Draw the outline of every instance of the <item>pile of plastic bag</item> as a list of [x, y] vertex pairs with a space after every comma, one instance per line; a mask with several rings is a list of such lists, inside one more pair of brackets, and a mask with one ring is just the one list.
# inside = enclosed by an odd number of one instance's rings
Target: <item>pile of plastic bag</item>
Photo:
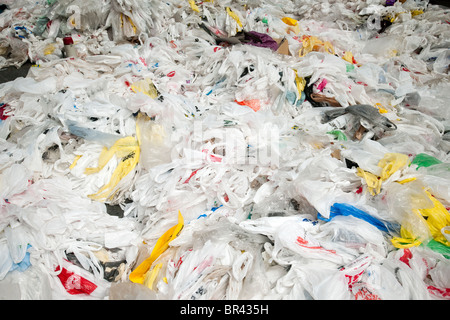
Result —
[[[449, 9], [419, 1], [311, 1], [302, 0], [268, 1], [120, 0], [87, 1], [67, 0], [3, 1], [8, 7], [0, 16], [0, 66], [19, 66], [29, 59], [33, 64], [27, 76], [0, 85], [0, 297], [18, 299], [405, 299], [450, 299], [450, 146]], [[120, 214], [110, 214], [114, 207]]]

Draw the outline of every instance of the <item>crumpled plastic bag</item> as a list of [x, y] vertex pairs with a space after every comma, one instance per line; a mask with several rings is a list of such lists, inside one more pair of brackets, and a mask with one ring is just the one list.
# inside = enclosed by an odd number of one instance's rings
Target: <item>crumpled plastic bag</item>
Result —
[[[183, 299], [259, 300], [272, 299], [409, 300], [448, 299], [450, 178], [449, 171], [448, 73], [447, 10], [424, 1], [285, 1], [274, 3], [262, 0], [245, 5], [237, 2], [129, 0], [119, 1], [4, 1], [8, 6], [0, 16], [0, 66], [19, 66], [28, 59], [33, 63], [27, 77], [0, 84], [0, 216], [0, 295], [24, 299]], [[73, 38], [72, 54], [63, 46], [68, 38]], [[376, 119], [389, 121], [392, 130], [386, 130]], [[330, 114], [338, 115], [329, 121], [322, 120]]]

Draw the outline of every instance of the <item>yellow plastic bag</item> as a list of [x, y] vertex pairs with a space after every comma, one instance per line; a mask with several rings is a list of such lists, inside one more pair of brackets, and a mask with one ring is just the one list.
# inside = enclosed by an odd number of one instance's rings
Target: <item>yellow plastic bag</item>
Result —
[[[387, 180], [392, 174], [401, 169], [405, 167], [409, 164], [409, 159], [406, 155], [398, 153], [386, 153], [384, 157], [378, 162], [378, 167], [382, 168], [381, 174], [379, 177], [373, 173], [367, 172], [358, 167], [357, 171], [357, 175], [365, 179], [368, 188], [371, 195], [376, 195], [380, 193], [383, 181]], [[408, 181], [412, 181], [411, 177]], [[406, 181], [402, 181], [405, 183]]]
[[52, 54], [55, 50], [56, 49], [54, 44], [49, 44], [45, 47], [44, 51], [44, 55], [48, 55]]
[[302, 48], [300, 48], [299, 53], [299, 57], [302, 57], [306, 55], [310, 52], [313, 51], [314, 46], [317, 45], [321, 45], [322, 43], [320, 40], [313, 36], [303, 36], [302, 39]]
[[134, 270], [130, 273], [129, 278], [131, 282], [144, 284], [145, 281], [148, 287], [148, 285], [152, 286], [153, 282], [156, 277], [158, 269], [153, 272], [151, 272], [147, 275], [154, 261], [169, 247], [169, 243], [176, 238], [184, 227], [184, 219], [179, 210], [178, 215], [178, 224], [174, 226], [169, 229], [160, 237], [155, 245], [149, 258], [145, 260]]
[[414, 17], [418, 15], [422, 14], [425, 12], [421, 9], [417, 9], [419, 10], [411, 10], [411, 16]]
[[151, 79], [147, 78], [136, 82], [131, 85], [131, 89], [136, 93], [141, 92], [147, 95], [153, 99], [154, 99], [158, 96], [157, 90], [153, 83]]
[[[450, 242], [446, 238], [441, 231], [444, 227], [450, 226], [450, 214], [442, 203], [432, 196], [432, 194], [425, 190], [426, 194], [433, 204], [430, 208], [416, 209], [412, 209], [412, 214], [420, 217], [420, 221], [427, 226], [433, 239], [447, 246], [450, 246]], [[412, 230], [406, 225], [402, 225], [400, 237], [394, 237], [391, 241], [396, 248], [406, 248], [420, 245], [425, 239], [420, 239], [420, 237], [414, 234]]]
[[287, 17], [283, 17], [282, 20], [288, 27], [286, 28], [286, 32], [289, 33], [292, 31], [293, 33], [298, 34], [300, 33], [300, 27], [297, 20]]
[[344, 60], [352, 64], [354, 63], [354, 58], [352, 52], [348, 51], [346, 51], [342, 58]]
[[428, 196], [434, 205], [432, 208], [426, 209], [420, 209], [419, 211], [426, 220], [428, 226], [434, 240], [443, 244], [447, 246], [450, 246], [449, 242], [442, 233], [441, 229], [447, 226], [450, 226], [450, 214], [442, 203], [439, 201], [427, 191], [426, 192]]
[[130, 136], [117, 140], [110, 149], [104, 148], [99, 158], [97, 168], [85, 168], [85, 174], [91, 174], [99, 172], [110, 160], [115, 155], [122, 159], [114, 171], [109, 182], [98, 191], [97, 193], [89, 195], [89, 198], [100, 201], [104, 201], [112, 198], [115, 194], [114, 190], [120, 181], [134, 169], [139, 161], [140, 153], [140, 146], [136, 138]]
[[153, 285], [159, 273], [162, 268], [163, 264], [162, 263], [158, 263], [160, 264], [155, 265], [151, 270], [146, 273], [146, 276], [143, 283], [145, 286], [153, 290]]
[[387, 180], [393, 173], [406, 166], [409, 164], [409, 160], [408, 156], [400, 153], [388, 153], [379, 161], [378, 166], [382, 168], [381, 176], [380, 176], [382, 180]]
[[382, 181], [378, 176], [369, 172], [365, 171], [358, 167], [357, 170], [357, 175], [363, 178], [365, 181], [367, 185], [369, 191], [371, 195], [375, 195], [380, 193], [381, 189]]
[[402, 226], [400, 230], [400, 237], [394, 237], [390, 240], [394, 246], [394, 247], [403, 249], [421, 245], [421, 241], [415, 237], [414, 236], [408, 229], [403, 226]]
[[385, 108], [384, 107], [382, 104], [378, 103], [376, 103], [375, 106], [381, 114], [386, 113], [388, 113], [388, 110]]
[[335, 51], [333, 45], [328, 41], [323, 42], [318, 38], [314, 36], [308, 36], [304, 35], [302, 38], [302, 48], [300, 48], [299, 53], [299, 57], [302, 57], [313, 51], [320, 51], [329, 53], [334, 55]]
[[303, 90], [305, 90], [306, 82], [307, 81], [303, 78], [298, 76], [297, 71], [298, 70], [294, 70], [295, 72], [295, 83], [297, 87], [298, 95], [300, 98], [302, 95]]

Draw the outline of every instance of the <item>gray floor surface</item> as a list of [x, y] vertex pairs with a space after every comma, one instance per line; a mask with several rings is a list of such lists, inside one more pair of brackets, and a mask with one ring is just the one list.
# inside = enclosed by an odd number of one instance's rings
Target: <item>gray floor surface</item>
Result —
[[5, 68], [1, 70], [0, 71], [0, 83], [3, 83], [11, 81], [19, 77], [26, 77], [30, 68], [32, 64], [30, 62], [26, 62], [22, 67], [18, 68], [17, 68], [13, 66]]

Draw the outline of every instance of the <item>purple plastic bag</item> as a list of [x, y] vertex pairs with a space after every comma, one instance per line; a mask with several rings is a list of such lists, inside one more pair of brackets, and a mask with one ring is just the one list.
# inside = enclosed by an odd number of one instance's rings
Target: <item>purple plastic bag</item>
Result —
[[253, 31], [249, 31], [251, 32], [245, 32], [245, 38], [244, 43], [247, 44], [260, 47], [264, 47], [269, 48], [275, 51], [278, 49], [278, 43], [274, 40], [269, 35]]

